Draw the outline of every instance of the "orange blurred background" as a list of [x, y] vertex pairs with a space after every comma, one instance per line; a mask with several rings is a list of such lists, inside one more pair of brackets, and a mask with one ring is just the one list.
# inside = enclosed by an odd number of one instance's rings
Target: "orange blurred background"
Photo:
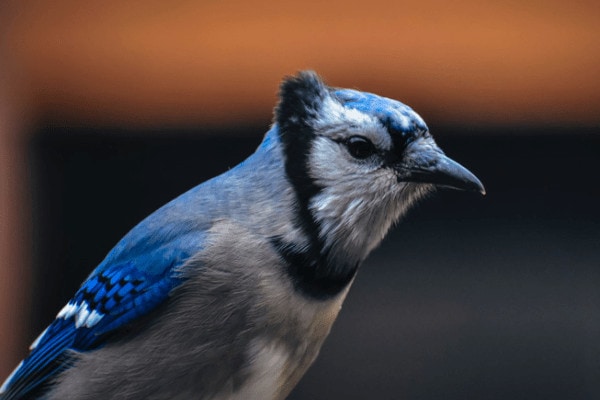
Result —
[[0, 9], [0, 359], [0, 379], [5, 377], [23, 354], [29, 297], [27, 289], [30, 278], [30, 210], [26, 167], [27, 139], [41, 126], [216, 127], [269, 123], [280, 79], [301, 69], [315, 69], [332, 85], [358, 88], [406, 101], [433, 126], [495, 126], [508, 127], [523, 126], [596, 127], [600, 126], [600, 2], [594, 1], [420, 1], [350, 0], [289, 2], [257, 1], [248, 2], [210, 1], [21, 0], [4, 2]]
[[302, 2], [154, 1], [24, 1], [15, 3], [4, 12], [3, 57], [13, 75], [20, 80], [26, 102], [36, 116], [61, 123], [144, 124], [218, 124], [268, 118], [280, 77], [307, 68], [315, 69], [335, 85], [356, 87], [404, 99], [425, 115], [447, 124], [494, 123], [508, 125], [527, 123], [591, 125], [599, 123], [600, 83], [600, 3], [591, 1], [518, 1], [486, 2], [467, 0], [452, 2], [429, 0], [416, 2], [394, 1], [306, 1]]

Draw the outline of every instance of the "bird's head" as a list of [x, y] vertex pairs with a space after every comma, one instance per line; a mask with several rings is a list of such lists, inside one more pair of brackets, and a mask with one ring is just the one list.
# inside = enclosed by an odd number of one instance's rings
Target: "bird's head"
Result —
[[297, 194], [301, 222], [309, 232], [314, 231], [323, 251], [334, 259], [343, 257], [359, 263], [381, 241], [392, 224], [419, 198], [439, 186], [484, 193], [484, 186], [471, 172], [445, 155], [435, 142], [422, 118], [410, 108], [398, 101], [359, 91], [327, 87], [314, 72], [301, 72], [297, 76], [286, 79], [280, 88], [280, 102], [276, 110], [275, 119], [284, 149], [286, 173]]

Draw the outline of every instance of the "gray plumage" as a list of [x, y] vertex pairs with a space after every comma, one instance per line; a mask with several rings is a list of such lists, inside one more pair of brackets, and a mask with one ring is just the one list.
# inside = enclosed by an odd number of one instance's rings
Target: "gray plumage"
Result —
[[[239, 166], [193, 189], [159, 209], [126, 235], [92, 274], [46, 333], [35, 343], [32, 354], [5, 383], [0, 399], [20, 398], [22, 394], [52, 399], [170, 399], [251, 400], [284, 399], [314, 360], [339, 311], [360, 264], [410, 205], [438, 185], [483, 192], [482, 185], [471, 173], [450, 159], [436, 146], [423, 120], [404, 104], [364, 92], [328, 88], [314, 73], [306, 72], [283, 81], [274, 124], [255, 153]], [[53, 351], [59, 354], [44, 364], [36, 354]], [[39, 379], [39, 370], [50, 371], [49, 378]], [[69, 342], [57, 339], [61, 335], [72, 337]], [[133, 310], [120, 304], [134, 304]]]

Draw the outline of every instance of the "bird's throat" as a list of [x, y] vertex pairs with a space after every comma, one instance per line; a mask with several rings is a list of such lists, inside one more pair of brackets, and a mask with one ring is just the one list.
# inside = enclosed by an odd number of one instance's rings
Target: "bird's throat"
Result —
[[285, 264], [285, 270], [292, 282], [295, 289], [299, 292], [308, 297], [319, 300], [327, 300], [340, 294], [352, 281], [359, 267], [359, 263], [348, 265], [339, 264], [318, 252], [313, 249], [301, 251], [296, 249], [290, 244], [283, 241], [279, 238], [272, 238], [271, 243], [283, 260]]

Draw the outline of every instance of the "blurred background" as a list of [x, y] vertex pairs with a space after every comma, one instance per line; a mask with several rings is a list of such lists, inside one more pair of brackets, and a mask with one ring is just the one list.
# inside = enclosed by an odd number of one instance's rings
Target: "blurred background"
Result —
[[120, 237], [147, 214], [180, 193], [242, 161], [256, 147], [270, 124], [280, 79], [301, 69], [316, 69], [330, 85], [357, 88], [405, 101], [424, 117], [441, 147], [480, 177], [489, 193], [486, 197], [444, 190], [419, 204], [365, 264], [316, 363], [289, 399], [600, 399], [600, 213], [599, 209], [600, 101], [600, 3], [591, 1], [373, 1], [235, 2], [221, 1], [9, 0], [0, 4], [0, 380], [7, 376], [33, 340]]

